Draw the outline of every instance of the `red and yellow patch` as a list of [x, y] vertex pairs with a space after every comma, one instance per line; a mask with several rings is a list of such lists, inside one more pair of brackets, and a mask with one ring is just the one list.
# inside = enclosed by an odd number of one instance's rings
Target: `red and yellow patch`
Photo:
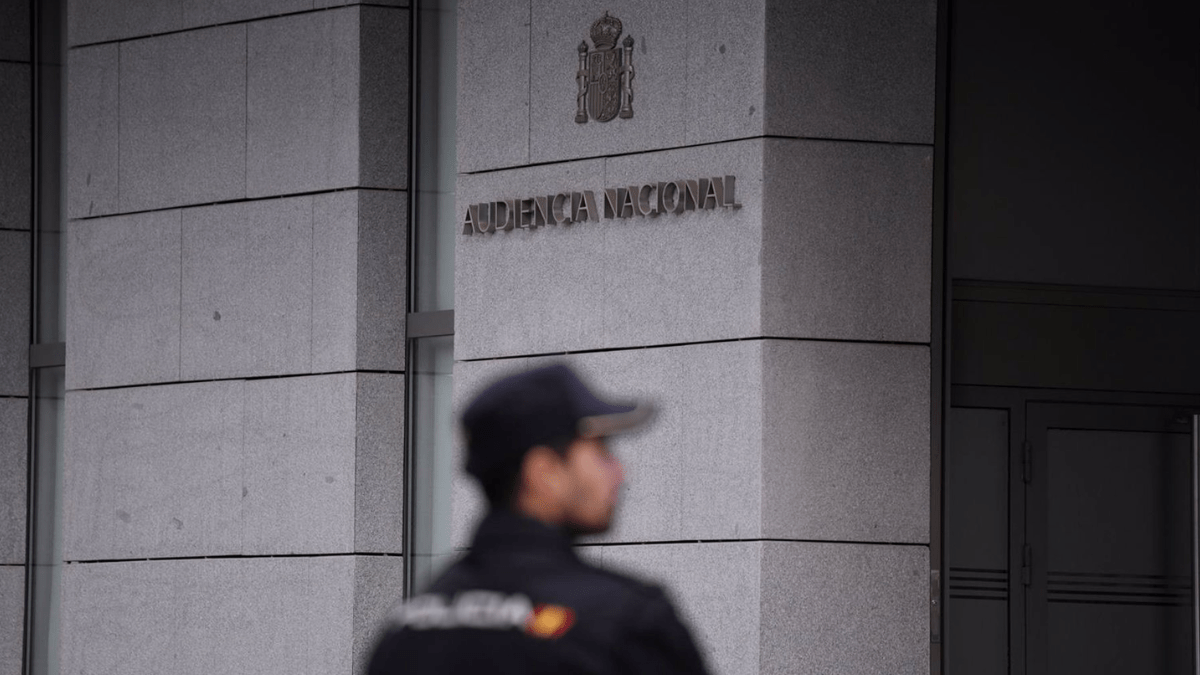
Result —
[[545, 639], [555, 639], [560, 637], [572, 627], [575, 621], [575, 614], [573, 610], [567, 607], [557, 605], [539, 604], [534, 607], [525, 625], [525, 632], [532, 636]]

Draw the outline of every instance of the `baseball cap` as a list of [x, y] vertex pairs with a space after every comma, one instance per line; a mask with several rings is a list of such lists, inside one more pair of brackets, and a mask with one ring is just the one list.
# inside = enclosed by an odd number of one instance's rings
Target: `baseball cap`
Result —
[[577, 437], [596, 438], [631, 430], [649, 419], [653, 410], [648, 404], [635, 402], [617, 403], [605, 401], [596, 396], [572, 369], [562, 364], [553, 364], [501, 378], [480, 391], [467, 407], [461, 418], [468, 445], [467, 472], [479, 478], [520, 462], [529, 448], [542, 444], [568, 441]]

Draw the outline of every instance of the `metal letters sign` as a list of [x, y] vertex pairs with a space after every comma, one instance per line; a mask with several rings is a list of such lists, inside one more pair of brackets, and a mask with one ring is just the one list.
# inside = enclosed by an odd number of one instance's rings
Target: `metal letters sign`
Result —
[[578, 48], [579, 60], [576, 122], [582, 124], [588, 122], [589, 118], [605, 123], [618, 116], [625, 119], [633, 117], [632, 102], [633, 98], [632, 81], [634, 74], [632, 59], [633, 38], [627, 35], [619, 49], [616, 44], [623, 30], [622, 21], [606, 13], [592, 25], [590, 33], [594, 47], [590, 52], [586, 40], [581, 42]]
[[638, 217], [653, 217], [670, 214], [681, 215], [688, 211], [696, 211], [741, 208], [736, 198], [736, 176], [725, 175], [606, 188], [598, 193], [592, 190], [574, 190], [517, 199], [505, 199], [468, 205], [461, 226], [461, 235], [479, 235], [523, 229], [533, 230], [539, 227]]

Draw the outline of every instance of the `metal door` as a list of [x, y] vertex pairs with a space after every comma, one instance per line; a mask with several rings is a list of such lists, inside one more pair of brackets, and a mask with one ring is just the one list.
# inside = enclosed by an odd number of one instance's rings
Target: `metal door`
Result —
[[1026, 492], [1025, 548], [1027, 672], [1033, 675], [1136, 673], [1148, 675], [1186, 675], [1192, 672], [1192, 477], [1190, 420], [1171, 408], [1033, 403], [1027, 407], [1026, 424], [1030, 469]]
[[946, 459], [947, 673], [1058, 675], [1120, 673], [1183, 675], [1194, 672], [1193, 566], [1195, 489], [1192, 418], [1174, 407], [1041, 402], [1017, 394], [1004, 400], [985, 397], [980, 407], [951, 408]]

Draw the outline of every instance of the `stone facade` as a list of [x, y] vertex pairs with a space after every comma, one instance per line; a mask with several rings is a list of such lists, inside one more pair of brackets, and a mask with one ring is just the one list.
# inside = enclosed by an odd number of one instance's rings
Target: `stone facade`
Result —
[[[936, 6], [934, 2], [721, 3], [513, 2], [460, 2], [458, 214], [481, 202], [711, 176], [736, 175], [738, 207], [459, 235], [456, 251], [456, 398], [461, 405], [476, 387], [504, 372], [554, 359], [569, 360], [607, 392], [643, 395], [662, 407], [654, 427], [615, 444], [628, 476], [617, 528], [585, 547], [597, 559], [662, 581], [673, 590], [717, 673], [929, 671], [930, 374], [934, 93]], [[575, 49], [605, 9], [634, 37], [633, 118], [575, 123]], [[454, 496], [456, 542], [464, 543], [481, 504], [472, 484], [460, 478]]]
[[[934, 92], [936, 1], [718, 1], [461, 0], [458, 4], [456, 214], [477, 203], [592, 189], [603, 206], [603, 189], [735, 176], [736, 205], [455, 237], [455, 400], [459, 407], [478, 386], [504, 372], [561, 358], [575, 365], [604, 392], [652, 398], [661, 410], [653, 427], [615, 443], [629, 476], [616, 529], [581, 546], [583, 556], [666, 583], [717, 673], [921, 673], [930, 670], [929, 624], [931, 388]], [[360, 669], [378, 621], [403, 588], [405, 318], [409, 238], [409, 2], [68, 0], [65, 106], [66, 393], [62, 483], [61, 672], [351, 672]], [[0, 526], [0, 675], [20, 670], [23, 593], [29, 276], [29, 94], [0, 105], [0, 354], [0, 448], [14, 468], [0, 495], [8, 516]], [[632, 118], [576, 123], [578, 45], [606, 9], [633, 39]], [[27, 2], [0, 2], [0, 32], [21, 24], [0, 42], [0, 78], [9, 92], [29, 83]], [[452, 487], [453, 539], [463, 545], [481, 506], [474, 487], [459, 476]]]
[[408, 3], [214, 2], [148, 3], [80, 0], [69, 3], [68, 138], [67, 336], [61, 664], [63, 672], [282, 672], [289, 669], [351, 672], [360, 666], [380, 618], [402, 589], [404, 311], [406, 298]]

